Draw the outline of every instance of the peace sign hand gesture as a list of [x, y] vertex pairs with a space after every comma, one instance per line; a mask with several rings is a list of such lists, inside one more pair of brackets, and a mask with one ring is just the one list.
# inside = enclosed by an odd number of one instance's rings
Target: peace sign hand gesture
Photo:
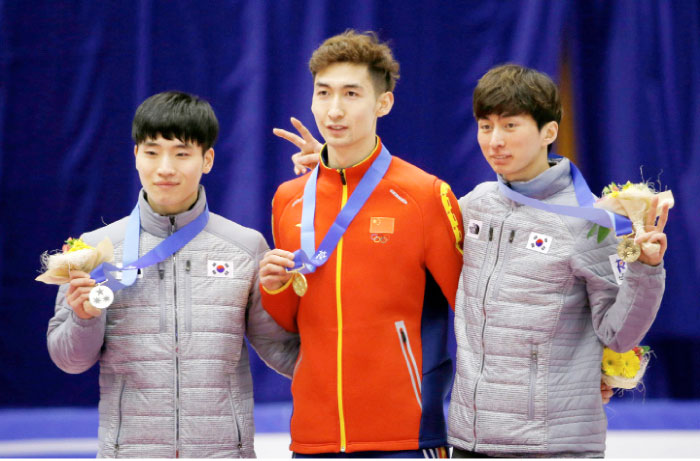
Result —
[[308, 169], [315, 167], [319, 160], [319, 155], [323, 146], [298, 119], [291, 117], [291, 122], [301, 136], [280, 128], [273, 128], [273, 134], [286, 140], [294, 144], [301, 151], [294, 154], [291, 158], [294, 164], [294, 171], [296, 175], [304, 174]]
[[659, 214], [657, 211], [659, 198], [654, 196], [651, 201], [650, 206], [645, 221], [643, 232], [637, 232], [635, 239], [635, 243], [641, 245], [641, 253], [638, 260], [643, 263], [650, 265], [655, 266], [661, 263], [667, 248], [667, 236], [663, 231], [667, 222], [669, 209], [669, 204], [665, 202]]

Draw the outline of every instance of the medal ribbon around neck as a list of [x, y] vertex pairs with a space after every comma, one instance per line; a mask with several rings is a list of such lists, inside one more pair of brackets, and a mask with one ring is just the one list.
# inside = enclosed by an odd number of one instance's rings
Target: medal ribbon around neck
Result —
[[308, 179], [304, 189], [301, 228], [301, 249], [294, 252], [294, 267], [288, 271], [298, 272], [302, 274], [311, 273], [326, 262], [356, 215], [366, 202], [387, 171], [391, 161], [391, 155], [386, 147], [382, 144], [381, 152], [375, 159], [338, 215], [321, 242], [317, 250], [315, 250], [315, 238], [314, 219], [315, 215], [317, 178], [320, 165], [316, 166]]
[[[198, 217], [168, 237], [139, 259], [140, 221], [140, 210], [137, 202], [128, 220], [125, 236], [123, 255], [123, 261], [133, 261], [120, 267], [107, 263], [102, 263], [90, 273], [90, 277], [98, 283], [90, 292], [91, 303], [94, 299], [103, 306], [92, 304], [103, 309], [109, 306], [113, 299], [113, 292], [131, 286], [136, 280], [138, 270], [158, 263], [168, 258], [187, 244], [206, 227], [209, 217], [208, 204]], [[97, 293], [99, 288], [106, 288], [110, 290], [104, 290], [106, 299], [101, 297], [93, 298], [93, 292]], [[118, 281], [111, 273], [122, 271], [122, 282]]]
[[[574, 206], [550, 204], [526, 196], [508, 187], [500, 176], [498, 176], [499, 189], [504, 196], [518, 203], [553, 213], [581, 218], [614, 230], [616, 235], [626, 235], [632, 232], [631, 221], [625, 217], [593, 206], [595, 198], [583, 176], [573, 162], [570, 162], [570, 169], [577, 201], [579, 206]], [[557, 155], [551, 155], [550, 158], [563, 158]]]

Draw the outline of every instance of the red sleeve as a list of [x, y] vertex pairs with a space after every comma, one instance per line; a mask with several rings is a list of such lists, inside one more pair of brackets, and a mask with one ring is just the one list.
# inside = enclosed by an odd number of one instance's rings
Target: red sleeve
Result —
[[[263, 307], [278, 324], [290, 332], [298, 333], [298, 329], [296, 320], [299, 303], [299, 297], [291, 287], [291, 278], [284, 286], [277, 290], [273, 291], [269, 291], [260, 284], [261, 299]], [[276, 248], [281, 248], [290, 251], [296, 251], [289, 248], [284, 244], [289, 240], [287, 237], [289, 230], [283, 227], [284, 223], [281, 223], [281, 218], [284, 207], [290, 202], [284, 198], [280, 187], [273, 198], [272, 228], [274, 244]]]
[[436, 178], [433, 188], [433, 195], [425, 212], [425, 228], [426, 266], [440, 287], [449, 304], [454, 308], [456, 294], [463, 261], [463, 242], [464, 230], [458, 201], [447, 183]]

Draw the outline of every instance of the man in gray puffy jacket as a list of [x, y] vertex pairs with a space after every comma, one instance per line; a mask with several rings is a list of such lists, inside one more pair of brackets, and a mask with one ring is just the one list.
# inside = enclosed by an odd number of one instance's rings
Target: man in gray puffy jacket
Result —
[[155, 95], [143, 102], [136, 111], [132, 131], [136, 166], [142, 185], [135, 214], [82, 236], [85, 242], [93, 246], [108, 236], [114, 245], [115, 262], [122, 263], [128, 253], [130, 220], [136, 220], [136, 250], [140, 260], [162, 242], [176, 240], [185, 226], [202, 225], [197, 234], [179, 242], [179, 248], [170, 254], [160, 252], [157, 260], [141, 266], [132, 285], [115, 292], [112, 305], [100, 311], [88, 300], [95, 282], [88, 273], [73, 271], [70, 283], [59, 288], [54, 317], [50, 320], [47, 336], [49, 354], [58, 367], [69, 373], [81, 373], [100, 361], [99, 457], [254, 457], [253, 392], [245, 336], [267, 364], [290, 378], [298, 352], [298, 337], [280, 328], [261, 307], [257, 265], [268, 247], [262, 235], [208, 211], [204, 188], [200, 184], [201, 176], [212, 169], [219, 124], [209, 103], [187, 93], [169, 92]]
[[[643, 235], [637, 236], [637, 242], [658, 243], [655, 250], [643, 250], [639, 260], [628, 264], [623, 274], [616, 253], [617, 239], [610, 235], [600, 243], [586, 235], [593, 224], [583, 219], [545, 210], [547, 204], [579, 206], [572, 177], [572, 166], [567, 159], [547, 157], [557, 134], [562, 111], [556, 86], [545, 74], [515, 65], [498, 66], [483, 76], [474, 92], [474, 114], [478, 124], [478, 141], [486, 159], [498, 176], [498, 181], [481, 184], [459, 201], [465, 226], [464, 261], [455, 307], [455, 330], [457, 342], [457, 366], [449, 412], [448, 437], [455, 457], [512, 456], [554, 457], [558, 456], [601, 457], [605, 449], [606, 418], [600, 396], [601, 360], [604, 345], [621, 352], [637, 346], [653, 322], [661, 302], [665, 280], [663, 257], [668, 243], [663, 232], [669, 207], [658, 210], [656, 201], [652, 201]], [[522, 205], [511, 190], [546, 206]]]

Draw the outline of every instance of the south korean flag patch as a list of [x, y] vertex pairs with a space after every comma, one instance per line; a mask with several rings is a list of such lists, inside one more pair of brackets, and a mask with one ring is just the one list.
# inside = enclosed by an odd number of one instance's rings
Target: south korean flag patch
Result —
[[232, 269], [233, 263], [232, 261], [208, 260], [207, 265], [207, 276], [214, 277], [233, 278], [233, 273]]
[[541, 233], [531, 232], [528, 240], [526, 248], [530, 250], [545, 254], [549, 251], [552, 241], [552, 237]]

